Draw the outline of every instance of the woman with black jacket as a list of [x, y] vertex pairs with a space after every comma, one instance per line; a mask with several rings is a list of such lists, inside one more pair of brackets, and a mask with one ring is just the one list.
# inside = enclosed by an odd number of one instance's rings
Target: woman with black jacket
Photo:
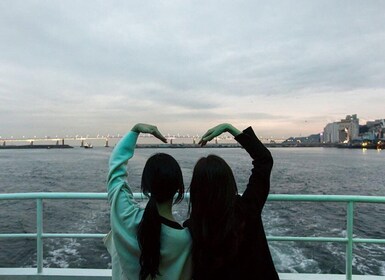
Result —
[[198, 280], [203, 279], [253, 279], [274, 280], [279, 279], [273, 263], [262, 222], [261, 214], [270, 189], [270, 174], [274, 163], [270, 152], [260, 141], [250, 127], [241, 132], [230, 124], [221, 124], [205, 132], [200, 142], [202, 146], [224, 132], [230, 132], [249, 154], [253, 160], [252, 173], [243, 195], [238, 194], [235, 180], [231, 169], [223, 159], [213, 154], [202, 158], [195, 164], [190, 189], [190, 219], [184, 223], [189, 227], [193, 240], [193, 278]]

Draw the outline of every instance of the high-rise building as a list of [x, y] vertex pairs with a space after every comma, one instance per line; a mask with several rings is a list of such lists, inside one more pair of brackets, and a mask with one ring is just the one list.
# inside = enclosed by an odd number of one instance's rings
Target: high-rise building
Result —
[[325, 143], [339, 143], [339, 134], [338, 130], [339, 128], [339, 124], [335, 122], [333, 123], [328, 123], [324, 129], [322, 142]]
[[341, 119], [341, 121], [327, 124], [324, 129], [323, 136], [323, 143], [351, 143], [353, 139], [358, 138], [359, 132], [359, 120], [356, 114], [352, 115], [347, 115], [345, 119]]

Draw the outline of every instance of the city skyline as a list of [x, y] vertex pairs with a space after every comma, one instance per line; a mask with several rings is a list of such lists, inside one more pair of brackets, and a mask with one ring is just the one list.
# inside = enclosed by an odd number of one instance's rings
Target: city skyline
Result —
[[252, 125], [259, 136], [282, 138], [320, 133], [327, 123], [338, 121], [348, 115], [357, 114], [360, 123], [385, 117], [385, 18], [382, 13], [385, 9], [385, 2], [381, 1], [286, 1], [201, 1], [133, 2], [117, 1], [112, 4], [104, 1], [4, 1], [0, 3], [0, 137], [87, 135], [125, 134], [136, 122], [155, 123], [164, 134], [202, 134], [210, 127], [222, 122], [229, 122], [242, 129]]

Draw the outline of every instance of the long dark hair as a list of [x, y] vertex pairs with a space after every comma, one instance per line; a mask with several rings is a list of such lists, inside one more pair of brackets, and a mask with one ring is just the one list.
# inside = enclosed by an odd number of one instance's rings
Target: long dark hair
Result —
[[190, 186], [190, 202], [189, 207], [191, 226], [191, 230], [193, 241], [193, 266], [194, 276], [198, 279], [211, 274], [210, 272], [215, 275], [215, 271], [219, 270], [232, 261], [238, 252], [238, 245], [240, 240], [239, 231], [242, 221], [237, 215], [238, 211], [235, 209], [239, 207], [236, 182], [232, 171], [228, 164], [220, 157], [212, 155], [199, 159], [194, 168], [192, 179]]
[[174, 196], [177, 192], [178, 194], [173, 204], [180, 202], [183, 198], [184, 194], [184, 186], [181, 168], [175, 159], [170, 155], [162, 153], [158, 153], [150, 157], [146, 163], [143, 171], [141, 184], [142, 192], [150, 198], [144, 211], [143, 216], [138, 229], [138, 240], [141, 251], [140, 262], [141, 268], [140, 275], [140, 279], [145, 279], [150, 275], [152, 279], [159, 275], [160, 251], [160, 240], [161, 222], [157, 207], [157, 203], [162, 203], [173, 199]]

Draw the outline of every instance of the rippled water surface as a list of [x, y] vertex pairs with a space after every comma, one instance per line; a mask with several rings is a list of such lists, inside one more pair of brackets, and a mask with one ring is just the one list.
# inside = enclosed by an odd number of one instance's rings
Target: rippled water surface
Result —
[[[271, 148], [275, 160], [271, 181], [271, 193], [298, 194], [336, 194], [385, 196], [385, 151], [367, 150], [355, 150], [328, 148]], [[104, 192], [108, 158], [112, 148], [95, 147], [94, 149], [36, 150], [0, 150], [0, 187], [2, 193], [23, 192]], [[337, 203], [279, 202], [268, 202], [265, 207], [263, 215], [267, 235], [312, 236], [323, 236], [344, 237], [346, 233], [346, 205]], [[339, 273], [345, 273], [345, 248], [343, 244], [326, 243], [270, 242], [270, 247], [278, 272]], [[109, 229], [109, 211], [107, 201], [75, 200], [52, 200], [44, 202], [44, 232], [106, 233]], [[171, 153], [179, 162], [182, 168], [186, 186], [190, 182], [193, 166], [201, 156], [213, 153], [223, 156], [233, 169], [241, 193], [250, 175], [251, 161], [246, 152], [240, 148], [228, 149], [207, 149], [137, 149], [134, 157], [129, 163], [129, 181], [134, 191], [138, 191], [142, 169], [148, 156], [157, 152]], [[100, 239], [44, 239], [44, 267], [70, 267], [105, 268], [110, 267], [110, 258]], [[35, 201], [0, 201], [0, 233], [35, 232], [36, 220]], [[354, 235], [361, 238], [385, 238], [385, 205], [365, 204], [356, 204], [355, 215]], [[0, 240], [0, 267], [36, 266], [36, 245], [34, 240]], [[385, 275], [385, 245], [369, 244], [359, 244], [354, 247], [354, 264], [353, 273]], [[188, 203], [184, 202], [175, 210], [179, 220], [186, 219]]]

